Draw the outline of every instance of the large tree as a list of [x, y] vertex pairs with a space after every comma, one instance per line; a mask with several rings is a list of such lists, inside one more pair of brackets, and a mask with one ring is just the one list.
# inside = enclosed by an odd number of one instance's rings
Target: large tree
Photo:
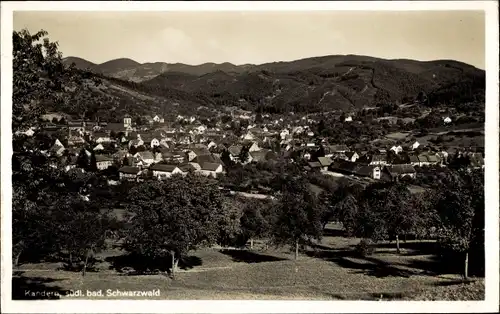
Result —
[[443, 185], [440, 190], [437, 206], [438, 212], [441, 220], [440, 237], [440, 241], [444, 248], [448, 248], [457, 253], [463, 254], [464, 262], [464, 277], [468, 278], [468, 271], [469, 253], [474, 246], [476, 246], [484, 248], [484, 211], [485, 207], [484, 190], [484, 174], [481, 170], [469, 172], [465, 171], [451, 174], [444, 180]]
[[[59, 202], [68, 201], [75, 195], [80, 195], [82, 191], [80, 183], [70, 184], [59, 169], [51, 167], [52, 160], [45, 155], [48, 138], [37, 133], [33, 137], [17, 136], [15, 131], [23, 131], [30, 127], [37, 127], [45, 109], [56, 110], [62, 106], [72, 106], [72, 94], [85, 93], [86, 89], [80, 78], [80, 74], [73, 67], [67, 68], [62, 64], [62, 56], [57, 47], [57, 43], [48, 41], [45, 30], [32, 35], [26, 30], [13, 33], [13, 117], [12, 122], [13, 134], [12, 180], [13, 192], [12, 216], [14, 261], [16, 265], [22, 254], [37, 251], [41, 253], [58, 253], [65, 238], [56, 227], [63, 227], [68, 221], [60, 221], [56, 218], [64, 206]], [[95, 231], [94, 221], [90, 219], [83, 219], [70, 215], [71, 219], [78, 221], [77, 225], [82, 230]], [[74, 232], [73, 237], [86, 236], [79, 232]]]
[[[52, 230], [51, 233], [57, 241], [59, 251], [67, 253], [69, 257], [68, 270], [82, 269], [82, 276], [85, 276], [89, 259], [96, 253], [106, 247], [105, 238], [109, 228], [110, 220], [108, 215], [108, 211], [101, 211], [101, 203], [88, 200], [81, 195], [76, 193], [69, 193], [63, 195], [55, 201], [49, 209], [53, 219], [50, 225]], [[74, 262], [78, 263], [76, 268]]]
[[224, 199], [215, 181], [195, 175], [189, 175], [185, 177], [174, 176], [165, 182], [155, 181], [146, 182], [131, 189], [128, 200], [127, 208], [131, 214], [130, 227], [126, 232], [125, 247], [128, 251], [154, 259], [170, 256], [172, 260], [172, 273], [174, 273], [180, 258], [200, 245], [213, 245], [221, 238], [221, 234], [226, 233], [225, 227], [228, 219], [225, 212]]
[[283, 185], [279, 201], [275, 208], [275, 217], [272, 226], [271, 231], [274, 241], [279, 245], [288, 244], [295, 248], [295, 259], [298, 259], [299, 245], [301, 241], [310, 242], [312, 239], [321, 240], [323, 228], [322, 222], [323, 212], [323, 207], [318, 198], [311, 190], [308, 181], [300, 177], [289, 177]]
[[240, 219], [242, 236], [245, 240], [245, 244], [249, 238], [251, 250], [253, 248], [253, 239], [264, 237], [269, 235], [270, 229], [269, 212], [270, 204], [265, 201], [257, 199], [247, 199], [243, 205], [242, 215]]

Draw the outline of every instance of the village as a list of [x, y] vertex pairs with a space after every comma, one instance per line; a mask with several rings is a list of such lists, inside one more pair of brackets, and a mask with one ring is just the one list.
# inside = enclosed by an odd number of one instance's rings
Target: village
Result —
[[[120, 181], [139, 181], [152, 177], [161, 180], [176, 174], [185, 175], [190, 172], [198, 173], [204, 176], [219, 177], [225, 173], [229, 163], [247, 164], [280, 160], [299, 164], [305, 172], [316, 172], [335, 177], [346, 177], [369, 182], [380, 180], [391, 181], [417, 177], [417, 168], [428, 167], [447, 167], [452, 161], [463, 160], [461, 165], [476, 169], [484, 168], [484, 157], [478, 149], [462, 149], [441, 147], [431, 143], [424, 145], [416, 141], [385, 146], [381, 144], [348, 146], [344, 144], [332, 143], [328, 139], [317, 135], [314, 131], [318, 122], [305, 116], [293, 121], [283, 121], [283, 118], [265, 123], [255, 123], [255, 115], [233, 113], [232, 118], [237, 121], [246, 121], [248, 126], [239, 128], [240, 136], [236, 136], [230, 124], [218, 122], [215, 126], [210, 128], [203, 124], [195, 117], [186, 117], [178, 115], [174, 122], [166, 122], [164, 118], [158, 115], [142, 117], [143, 125], [133, 124], [131, 116], [125, 116], [122, 123], [112, 123], [78, 120], [60, 121], [64, 123], [46, 122], [41, 131], [51, 134], [68, 134], [63, 138], [56, 138], [51, 148], [44, 153], [52, 159], [53, 167], [62, 167], [67, 171], [74, 169], [84, 171], [78, 164], [79, 155], [84, 151], [89, 160], [94, 156], [97, 169], [101, 171], [114, 169]], [[343, 118], [345, 123], [354, 123], [352, 115]], [[31, 129], [23, 133], [27, 136], [32, 136], [35, 132]], [[451, 121], [450, 117], [443, 117], [443, 125]], [[109, 184], [118, 184], [118, 180], [109, 180]]]

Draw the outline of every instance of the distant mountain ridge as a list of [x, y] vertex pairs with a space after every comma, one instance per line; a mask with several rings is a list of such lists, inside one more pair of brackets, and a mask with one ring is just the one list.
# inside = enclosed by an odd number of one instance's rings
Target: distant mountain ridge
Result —
[[167, 63], [163, 62], [145, 63], [142, 64], [127, 58], [121, 58], [108, 61], [100, 64], [96, 64], [78, 57], [67, 57], [62, 60], [67, 66], [74, 62], [77, 69], [89, 69], [93, 71], [117, 78], [138, 82], [144, 81], [166, 72], [180, 72], [199, 76], [216, 71], [233, 72], [241, 73], [250, 69], [256, 65], [244, 65], [238, 66], [228, 62], [219, 64], [215, 63], [205, 63], [198, 65], [189, 65], [181, 63]]
[[83, 59], [72, 57], [64, 58], [66, 65], [74, 62], [77, 68], [88, 68], [93, 72], [108, 77], [130, 82], [138, 85], [132, 87], [165, 96], [181, 93], [193, 95], [203, 104], [209, 103], [213, 106], [236, 105], [248, 110], [260, 110], [277, 113], [290, 112], [313, 112], [333, 110], [351, 110], [370, 107], [389, 102], [408, 102], [425, 95], [431, 103], [440, 103], [452, 106], [456, 104], [474, 101], [484, 102], [485, 80], [485, 71], [464, 63], [452, 60], [419, 61], [406, 59], [396, 59], [390, 60], [366, 56], [352, 55], [331, 55], [288, 61], [267, 63], [258, 65], [248, 64], [239, 66], [229, 63], [205, 63], [200, 65], [172, 64], [161, 62], [141, 64], [133, 60], [124, 58], [112, 60], [101, 64], [94, 64]]

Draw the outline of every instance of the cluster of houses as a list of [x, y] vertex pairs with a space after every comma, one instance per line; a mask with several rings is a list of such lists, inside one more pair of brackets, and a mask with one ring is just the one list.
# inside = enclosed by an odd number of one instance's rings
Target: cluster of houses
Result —
[[[224, 153], [232, 162], [241, 163], [262, 162], [275, 160], [282, 158], [295, 162], [303, 159], [305, 171], [320, 171], [326, 174], [341, 176], [354, 176], [374, 179], [412, 177], [416, 176], [415, 167], [432, 166], [446, 166], [450, 152], [444, 150], [428, 149], [416, 141], [404, 148], [399, 145], [385, 148], [349, 147], [345, 145], [330, 145], [326, 139], [319, 139], [307, 125], [291, 127], [278, 127], [274, 128], [270, 125], [249, 125], [240, 137], [234, 136], [233, 132], [223, 128], [209, 128], [199, 123], [173, 128], [165, 124], [163, 118], [157, 115], [146, 119], [150, 127], [138, 127], [133, 125], [131, 117], [125, 116], [122, 123], [109, 123], [81, 121], [69, 121], [66, 126], [68, 131], [67, 148], [58, 139], [47, 153], [60, 159], [66, 170], [77, 167], [77, 157], [84, 147], [88, 157], [94, 154], [98, 170], [104, 170], [117, 165], [121, 180], [139, 180], [145, 176], [152, 176], [159, 179], [166, 179], [176, 174], [184, 175], [190, 172], [215, 177], [225, 172], [227, 161], [222, 161]], [[485, 167], [481, 153], [471, 152], [463, 152], [472, 167], [477, 168]], [[49, 132], [61, 129], [61, 125], [43, 128]], [[178, 116], [186, 121], [197, 120]], [[33, 135], [33, 130], [24, 133], [29, 136]], [[245, 160], [240, 160], [244, 154]]]

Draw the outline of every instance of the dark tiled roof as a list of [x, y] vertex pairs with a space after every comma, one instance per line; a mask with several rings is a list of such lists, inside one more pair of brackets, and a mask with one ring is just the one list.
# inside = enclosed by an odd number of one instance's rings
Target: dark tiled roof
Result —
[[103, 155], [96, 155], [95, 158], [96, 158], [96, 162], [111, 161], [113, 161], [113, 158], [111, 156]]
[[177, 167], [178, 169], [177, 165], [163, 164], [157, 163], [159, 164], [155, 164], [148, 169], [150, 169], [156, 171], [169, 172], [173, 172]]
[[263, 149], [259, 151], [249, 152], [249, 153], [252, 158], [252, 160], [256, 162], [270, 160], [270, 159], [274, 159], [276, 157], [274, 153], [271, 150], [267, 149]]
[[242, 146], [238, 145], [233, 145], [229, 147], [228, 150], [233, 156], [236, 156], [240, 154], [242, 149]]
[[197, 156], [211, 155], [209, 154], [211, 154], [209, 150], [206, 148], [192, 148], [188, 150], [191, 151]]
[[352, 174], [360, 176], [364, 176], [368, 177], [372, 175], [373, 169], [377, 166], [371, 166], [358, 163], [341, 160], [336, 160], [338, 161], [334, 161], [330, 167], [331, 170], [336, 171], [341, 173], [345, 173]]
[[187, 163], [187, 164], [178, 165], [178, 168], [184, 172], [193, 171], [197, 170], [196, 169], [192, 164]]
[[140, 171], [141, 170], [137, 167], [125, 166], [121, 168], [120, 167], [119, 172], [130, 174], [138, 174]]
[[154, 157], [152, 153], [153, 152], [147, 151], [141, 151], [143, 152], [139, 152], [140, 158], [145, 159], [154, 159]]
[[416, 172], [413, 166], [406, 164], [397, 164], [399, 165], [394, 165], [386, 167], [386, 168], [392, 176], [394, 176], [402, 174], [409, 174], [416, 173]]
[[345, 152], [349, 151], [349, 149], [346, 145], [329, 145], [325, 147], [325, 151], [330, 152], [328, 153]]
[[318, 157], [318, 161], [321, 165], [323, 167], [327, 167], [331, 165], [333, 161], [332, 160], [331, 158], [327, 157]]
[[206, 162], [200, 165], [202, 170], [211, 171], [215, 171], [222, 165], [219, 163], [214, 163]]

